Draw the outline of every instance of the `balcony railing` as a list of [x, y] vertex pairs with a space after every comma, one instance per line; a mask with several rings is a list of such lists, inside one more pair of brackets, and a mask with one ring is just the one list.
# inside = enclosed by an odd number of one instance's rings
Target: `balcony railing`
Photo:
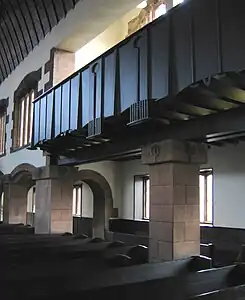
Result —
[[[157, 117], [163, 117], [161, 113], [168, 109], [163, 106], [158, 106], [159, 103], [167, 103], [159, 100], [172, 99], [184, 89], [211, 76], [232, 71], [245, 70], [245, 60], [244, 56], [245, 42], [244, 36], [245, 20], [243, 16], [245, 12], [245, 1], [237, 0], [233, 1], [223, 0], [194, 0], [175, 8], [120, 43], [35, 100], [34, 108], [32, 148], [41, 147], [63, 136], [75, 135], [85, 143], [93, 138], [102, 136], [106, 131], [108, 137], [116, 128], [124, 130], [127, 125], [131, 125]], [[188, 115], [186, 107], [183, 113]], [[193, 117], [193, 111], [189, 114]]]

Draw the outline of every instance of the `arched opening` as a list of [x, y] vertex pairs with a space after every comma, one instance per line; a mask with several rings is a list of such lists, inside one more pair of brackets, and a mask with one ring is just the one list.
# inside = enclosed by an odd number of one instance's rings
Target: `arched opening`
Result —
[[34, 226], [34, 213], [33, 209], [35, 204], [35, 182], [32, 178], [34, 173], [36, 169], [34, 166], [27, 164], [21, 164], [12, 171], [10, 175], [9, 181], [4, 187], [4, 201], [8, 201], [8, 223], [21, 223], [30, 225]]
[[[94, 171], [90, 170], [82, 170], [77, 173], [76, 180], [74, 181], [73, 198], [73, 215], [75, 218], [76, 222], [74, 222], [74, 230], [78, 233], [84, 233], [96, 237], [105, 238], [105, 231], [108, 230], [109, 223], [109, 219], [112, 215], [113, 207], [113, 201], [111, 189], [106, 179], [100, 174]], [[79, 224], [75, 223], [79, 220]]]

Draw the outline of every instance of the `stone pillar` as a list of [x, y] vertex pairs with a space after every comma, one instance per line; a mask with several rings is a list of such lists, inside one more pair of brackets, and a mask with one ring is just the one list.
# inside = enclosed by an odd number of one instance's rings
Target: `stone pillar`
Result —
[[204, 146], [199, 144], [169, 140], [147, 146], [142, 149], [142, 163], [150, 165], [150, 225], [149, 258], [150, 262], [174, 260], [200, 254], [200, 228], [199, 205], [199, 166], [206, 162], [206, 150]]
[[12, 182], [11, 181], [11, 180], [6, 177], [3, 184], [4, 200], [4, 222], [7, 223], [12, 224], [16, 224], [21, 223], [26, 224], [27, 204], [27, 186]]
[[35, 224], [35, 232], [38, 234], [61, 233], [68, 232], [72, 232], [73, 228], [72, 203], [73, 187], [73, 168], [54, 166], [47, 166], [38, 169], [34, 178], [36, 181], [36, 201]]

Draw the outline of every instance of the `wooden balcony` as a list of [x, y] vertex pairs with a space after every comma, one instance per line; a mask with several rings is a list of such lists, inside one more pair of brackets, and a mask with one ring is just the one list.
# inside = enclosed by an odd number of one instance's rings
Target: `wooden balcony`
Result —
[[173, 9], [163, 16], [128, 38], [35, 100], [34, 107], [32, 149], [39, 148], [54, 154], [70, 157], [87, 148], [92, 149], [101, 145], [124, 139], [126, 144], [129, 136], [136, 139], [162, 130], [166, 131], [174, 126], [181, 126], [185, 122], [236, 109], [245, 103], [245, 79], [244, 75], [245, 65], [245, 0], [194, 0]]

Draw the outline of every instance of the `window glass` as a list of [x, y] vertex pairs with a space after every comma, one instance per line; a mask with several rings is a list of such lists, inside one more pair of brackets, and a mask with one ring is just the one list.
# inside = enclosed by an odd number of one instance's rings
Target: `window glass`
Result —
[[23, 97], [22, 97], [17, 105], [17, 113], [15, 114], [16, 118], [16, 129], [17, 133], [16, 140], [16, 147], [23, 147], [29, 144], [31, 141], [32, 128], [33, 112], [34, 91], [32, 90], [28, 93]]
[[134, 219], [139, 220], [145, 219], [149, 219], [150, 199], [150, 181], [149, 176], [135, 176], [134, 185]]
[[1, 155], [5, 154], [5, 150], [6, 134], [6, 115], [5, 113], [1, 115], [0, 116], [0, 155]]
[[200, 222], [203, 223], [212, 224], [213, 222], [213, 173], [212, 169], [204, 169], [206, 170], [201, 170], [199, 178], [199, 187], [200, 207]]

